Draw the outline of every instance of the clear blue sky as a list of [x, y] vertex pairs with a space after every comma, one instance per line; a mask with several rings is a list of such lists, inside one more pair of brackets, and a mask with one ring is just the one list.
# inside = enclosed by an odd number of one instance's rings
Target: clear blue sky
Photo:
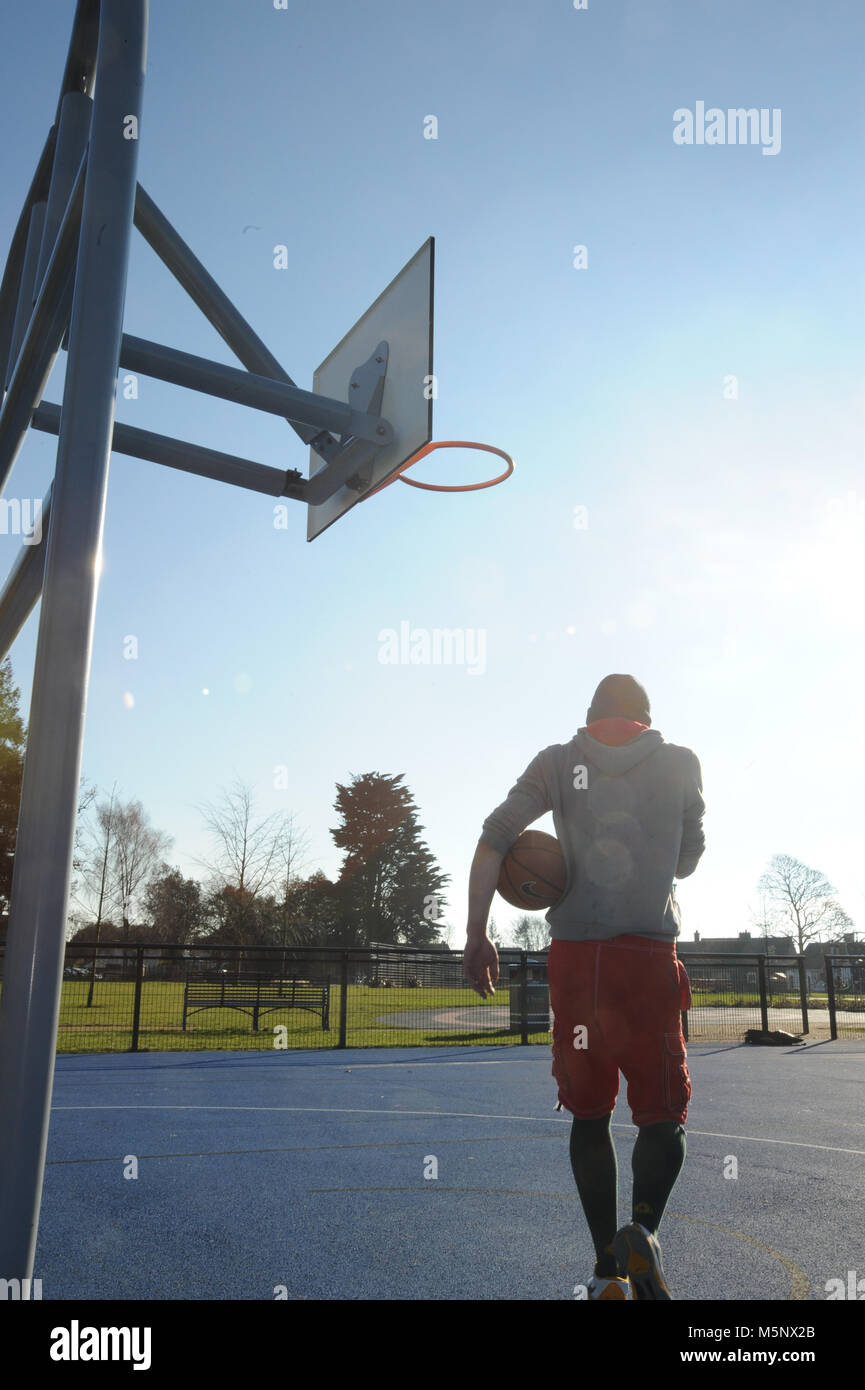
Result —
[[[289, 530], [274, 530], [271, 499], [117, 455], [112, 460], [83, 764], [88, 781], [142, 800], [155, 825], [175, 838], [170, 860], [191, 873], [208, 846], [198, 807], [239, 776], [253, 784], [260, 812], [291, 810], [310, 837], [310, 865], [336, 874], [334, 785], [362, 772], [404, 773], [433, 854], [450, 876], [451, 944], [461, 945], [469, 865], [482, 823], [538, 749], [576, 733], [596, 682], [610, 671], [633, 672], [649, 689], [656, 728], [701, 757], [707, 805], [707, 854], [681, 891], [684, 935], [730, 935], [749, 927], [757, 880], [773, 852], [790, 853], [827, 873], [860, 931], [865, 905], [862, 847], [865, 348], [863, 344], [862, 195], [864, 10], [857, 4], [594, 0], [581, 12], [567, 0], [374, 4], [178, 0], [151, 5], [139, 179], [300, 386], [426, 237], [436, 235], [436, 437], [486, 440], [512, 452], [518, 472], [502, 487], [465, 495], [426, 494], [397, 484], [307, 545], [304, 508], [292, 503]], [[73, 8], [45, 0], [4, 15], [0, 124], [5, 131], [0, 240], [4, 255], [56, 104]], [[307, 468], [307, 452], [284, 422], [142, 378], [138, 401], [118, 401], [117, 419], [284, 467]], [[127, 296], [125, 331], [231, 363], [231, 354], [136, 233]], [[407, 620], [414, 627], [484, 630], [486, 668], [381, 665], [378, 634]], [[673, 143], [674, 111], [695, 106], [781, 110], [781, 147]], [[30, 436], [5, 495], [41, 498], [53, 473], [55, 440]], [[434, 481], [485, 477], [483, 456], [440, 454], [417, 474]], [[27, 708], [39, 610], [10, 652]], [[0, 536], [0, 567], [6, 572], [21, 542]], [[58, 363], [45, 399], [61, 399], [63, 362]], [[289, 247], [290, 269], [273, 269], [273, 246]], [[138, 637], [139, 660], [123, 660], [125, 636]], [[274, 767], [285, 764], [290, 789], [274, 789]], [[438, 140], [423, 139], [426, 116], [438, 117]], [[574, 246], [585, 244], [589, 267], [574, 268]], [[725, 399], [726, 377], [738, 378], [738, 399]], [[587, 529], [574, 527], [576, 506], [587, 507]], [[500, 928], [515, 914], [495, 900]]]

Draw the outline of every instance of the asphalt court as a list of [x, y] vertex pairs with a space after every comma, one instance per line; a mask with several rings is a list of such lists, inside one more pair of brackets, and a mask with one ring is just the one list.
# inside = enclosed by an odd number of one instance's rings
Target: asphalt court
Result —
[[[570, 1300], [592, 1271], [592, 1252], [568, 1162], [569, 1117], [556, 1111], [548, 1045], [254, 1053], [62, 1055], [57, 1061], [35, 1278], [42, 1278], [43, 1299], [239, 1299]], [[865, 1125], [860, 1102], [865, 1041], [837, 1041], [791, 1049], [708, 1043], [688, 1047], [694, 1094], [688, 1121], [688, 1157], [661, 1228], [665, 1268], [676, 1300], [825, 1300], [828, 1279], [865, 1278], [862, 1221]], [[630, 1154], [636, 1137], [622, 1088], [613, 1122], [619, 1165], [621, 1222], [630, 1219]]]

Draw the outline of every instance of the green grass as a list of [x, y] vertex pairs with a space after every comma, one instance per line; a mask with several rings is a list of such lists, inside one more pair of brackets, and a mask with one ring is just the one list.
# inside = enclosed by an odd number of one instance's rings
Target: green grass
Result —
[[[692, 1007], [750, 1007], [759, 1010], [760, 1006], [759, 992], [754, 991], [736, 993], [732, 991], [725, 993], [703, 991], [692, 988]], [[777, 992], [767, 999], [768, 1008], [787, 1008], [797, 1009], [801, 1006], [798, 992], [783, 993]], [[827, 994], [809, 993], [807, 997], [808, 1007], [827, 1008]]]
[[[520, 1033], [505, 1028], [475, 1029], [474, 1020], [491, 1007], [509, 1006], [509, 990], [506, 985], [485, 1003], [468, 988], [391, 989], [348, 986], [346, 1044], [351, 1047], [420, 1046], [432, 1044], [520, 1045]], [[335, 1048], [339, 1039], [340, 986], [331, 985], [330, 1031], [323, 1032], [318, 1016], [302, 1010], [278, 1010], [262, 1016], [259, 1033], [252, 1032], [252, 1016], [233, 1010], [207, 1010], [190, 1016], [185, 1033], [182, 1029], [183, 983], [144, 981], [138, 1046], [141, 1051], [247, 1050], [274, 1051], [274, 1026], [283, 1026], [288, 1049]], [[89, 981], [63, 981], [57, 1051], [63, 1053], [128, 1052], [131, 1042], [135, 986], [133, 982], [96, 981], [93, 1007], [86, 1008]], [[429, 1028], [409, 1028], [377, 1022], [381, 1018], [406, 1011], [432, 1013], [454, 1008], [477, 1010], [464, 1031], [437, 1028], [431, 1018]], [[733, 995], [694, 990], [693, 1007], [750, 1008], [759, 1012], [759, 996], [755, 991]], [[799, 1008], [798, 993], [772, 996], [772, 1008]], [[808, 995], [809, 1007], [826, 1008], [826, 994]], [[692, 1027], [695, 1039], [709, 1036], [700, 1025], [699, 1014], [693, 1014]], [[550, 1033], [529, 1033], [530, 1042], [549, 1045]], [[861, 1031], [853, 1025], [844, 1024], [844, 1035]]]
[[[142, 990], [138, 1049], [151, 1051], [215, 1049], [274, 1050], [274, 1027], [284, 1027], [287, 1048], [333, 1048], [339, 1040], [340, 986], [330, 985], [330, 1031], [323, 1031], [318, 1015], [298, 1009], [278, 1010], [261, 1015], [259, 1032], [253, 1032], [251, 1014], [231, 1009], [209, 1009], [189, 1015], [186, 1032], [182, 1031], [183, 983], [145, 981]], [[409, 1028], [377, 1022], [381, 1018], [406, 1011], [436, 1013], [444, 1009], [467, 1008], [482, 1010], [509, 1004], [509, 989], [497, 990], [492, 1000], [483, 1001], [468, 988], [434, 989], [374, 988], [352, 985], [348, 986], [346, 1042], [348, 1046], [408, 1046], [442, 1042], [501, 1045], [520, 1044], [520, 1034], [504, 1029], [453, 1030], [435, 1028]], [[129, 1051], [131, 1041], [134, 1000], [134, 982], [96, 982], [93, 1005], [87, 1008], [88, 981], [63, 981], [57, 1052], [96, 1052]], [[549, 1033], [531, 1034], [530, 1040], [549, 1043]]]

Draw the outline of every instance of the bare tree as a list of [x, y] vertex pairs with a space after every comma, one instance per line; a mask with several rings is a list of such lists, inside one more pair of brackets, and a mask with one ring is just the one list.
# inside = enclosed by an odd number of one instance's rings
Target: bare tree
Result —
[[[503, 948], [503, 941], [494, 917], [490, 916], [487, 925], [487, 936], [492, 943], [498, 949]], [[450, 927], [446, 939], [450, 945]]]
[[449, 923], [441, 919], [437, 919], [436, 924], [439, 930], [441, 943], [446, 946], [448, 950], [453, 949], [452, 944], [455, 929], [453, 923]]
[[110, 826], [116, 787], [115, 783], [109, 802], [95, 805], [93, 824], [81, 819], [81, 814], [94, 805], [97, 789], [89, 788], [79, 804], [79, 815], [75, 835], [76, 850], [73, 865], [80, 876], [71, 883], [70, 898], [82, 912], [81, 916], [70, 916], [70, 922], [84, 926], [93, 924], [89, 920], [95, 911], [98, 925], [103, 919], [103, 908], [110, 899], [108, 853], [111, 839]]
[[[80, 788], [74, 842], [72, 867], [73, 873], [80, 873], [85, 867], [82, 857], [81, 839], [82, 819], [93, 803], [97, 795], [96, 785], [90, 786], [82, 776], [80, 780]], [[74, 897], [78, 887], [78, 879], [73, 878], [70, 884], [70, 896]]]
[[104, 923], [117, 913], [121, 917], [123, 938], [128, 939], [132, 914], [139, 903], [144, 887], [172, 843], [171, 838], [150, 826], [141, 801], [122, 802], [116, 799], [116, 783], [109, 800], [95, 804], [95, 824], [90, 826], [87, 844], [79, 859], [79, 868], [83, 883], [84, 899], [77, 893], [75, 901], [86, 909], [83, 925], [93, 928], [94, 949], [88, 1005], [92, 1004], [98, 945]]
[[550, 928], [544, 918], [535, 914], [526, 913], [517, 918], [513, 927], [513, 939], [519, 948], [529, 951], [544, 950], [550, 942]]
[[302, 876], [308, 864], [308, 837], [305, 832], [298, 829], [294, 815], [283, 813], [274, 834], [274, 873], [279, 905], [278, 913], [282, 947], [287, 945], [293, 912], [292, 887]]
[[217, 846], [216, 856], [212, 861], [197, 860], [216, 877], [219, 888], [231, 887], [243, 894], [255, 896], [281, 879], [280, 854], [280, 835], [284, 836], [284, 831], [277, 832], [275, 823], [279, 820], [280, 813], [275, 813], [253, 824], [253, 799], [250, 787], [238, 780], [224, 796], [224, 805], [200, 807], [206, 826]]
[[791, 856], [776, 854], [771, 860], [758, 885], [768, 900], [772, 920], [785, 928], [796, 939], [798, 953], [803, 953], [807, 942], [821, 938], [826, 941], [834, 940], [853, 929], [853, 922], [834, 897], [836, 890], [820, 871], [809, 867]]
[[749, 914], [752, 924], [763, 938], [763, 953], [770, 956], [771, 952], [770, 936], [775, 926], [774, 915], [766, 900], [766, 893], [765, 888], [761, 890], [759, 909], [751, 909]]
[[119, 803], [114, 807], [111, 824], [114, 840], [111, 862], [112, 895], [121, 915], [123, 935], [128, 938], [131, 914], [143, 888], [167, 853], [173, 842], [171, 837], [150, 827], [141, 801], [132, 801], [125, 804]]
[[295, 880], [303, 876], [308, 866], [308, 857], [309, 841], [306, 833], [298, 829], [294, 815], [283, 813], [274, 837], [274, 845], [278, 887], [283, 891]]
[[[97, 860], [99, 876], [98, 901], [94, 938], [94, 947], [88, 992], [87, 1007], [92, 1007], [95, 981], [98, 947], [108, 884], [109, 855], [113, 830], [114, 799], [116, 788], [115, 782], [109, 804], [97, 807], [97, 818], [102, 840], [101, 864], [97, 853]], [[87, 871], [83, 862], [82, 867]]]

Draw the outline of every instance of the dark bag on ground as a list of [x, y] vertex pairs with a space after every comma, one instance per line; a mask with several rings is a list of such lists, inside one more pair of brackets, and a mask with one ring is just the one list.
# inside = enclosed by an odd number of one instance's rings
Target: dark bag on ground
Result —
[[805, 1045], [805, 1040], [799, 1035], [794, 1035], [781, 1030], [770, 1031], [753, 1028], [746, 1030], [744, 1037], [745, 1042], [750, 1044], [776, 1046]]

